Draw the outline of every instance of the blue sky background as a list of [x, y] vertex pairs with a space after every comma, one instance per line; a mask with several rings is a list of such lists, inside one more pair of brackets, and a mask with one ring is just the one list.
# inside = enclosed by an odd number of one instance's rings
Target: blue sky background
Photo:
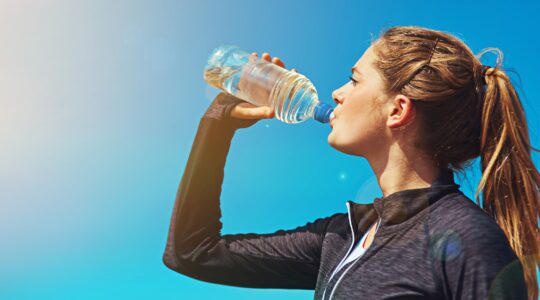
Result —
[[[330, 93], [346, 81], [353, 64], [382, 29], [397, 25], [417, 25], [450, 32], [465, 40], [475, 53], [486, 47], [499, 47], [505, 53], [505, 66], [515, 69], [522, 77], [521, 91], [534, 146], [539, 147], [538, 41], [536, 37], [538, 3], [528, 2], [412, 1], [132, 1], [0, 0], [0, 299], [254, 299], [312, 299], [313, 291], [264, 290], [229, 287], [196, 281], [168, 270], [161, 262], [173, 201], [199, 120], [217, 91], [207, 86], [201, 72], [212, 49], [222, 44], [235, 44], [248, 51], [267, 52], [282, 58], [289, 68], [294, 67], [313, 81], [323, 101], [331, 102]], [[366, 160], [337, 152], [325, 142], [331, 127], [311, 121], [289, 126], [274, 119], [261, 121], [254, 126], [236, 133], [228, 159], [222, 195], [223, 233], [268, 232], [283, 228], [292, 228], [323, 216], [346, 211], [344, 201], [371, 202], [380, 192]], [[469, 183], [460, 181], [463, 190], [471, 197], [480, 172], [469, 171]]]

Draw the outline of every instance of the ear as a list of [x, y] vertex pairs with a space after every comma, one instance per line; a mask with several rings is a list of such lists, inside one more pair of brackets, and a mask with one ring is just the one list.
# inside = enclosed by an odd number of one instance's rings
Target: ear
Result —
[[415, 117], [416, 111], [413, 102], [407, 97], [401, 94], [397, 94], [394, 98], [390, 105], [388, 117], [386, 125], [390, 128], [393, 129], [399, 128], [407, 125], [413, 121]]

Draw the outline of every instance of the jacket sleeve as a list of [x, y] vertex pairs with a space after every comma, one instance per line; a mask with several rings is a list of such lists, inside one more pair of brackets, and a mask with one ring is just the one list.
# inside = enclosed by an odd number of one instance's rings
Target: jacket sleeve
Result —
[[176, 197], [163, 261], [167, 267], [182, 274], [204, 281], [229, 285], [248, 287], [273, 288], [314, 289], [317, 277], [324, 233], [332, 217], [318, 219], [303, 226], [290, 230], [280, 230], [270, 234], [236, 234], [220, 235], [221, 223], [220, 196], [226, 158], [236, 127], [232, 126], [225, 120], [202, 117]]
[[460, 227], [459, 225], [438, 236], [432, 245], [432, 250], [437, 260], [435, 265], [440, 277], [446, 299], [514, 299], [527, 300], [527, 289], [524, 278], [522, 265], [509, 244], [503, 232], [494, 221], [486, 221], [487, 217], [477, 219], [475, 226]]

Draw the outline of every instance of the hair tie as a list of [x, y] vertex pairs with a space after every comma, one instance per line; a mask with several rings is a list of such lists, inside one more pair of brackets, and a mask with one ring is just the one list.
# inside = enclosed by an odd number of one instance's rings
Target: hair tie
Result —
[[436, 39], [433, 47], [431, 51], [430, 56], [426, 65], [429, 65], [435, 51], [437, 45], [439, 41], [439, 37], [436, 37]]
[[481, 68], [481, 80], [484, 85], [488, 84], [487, 83], [485, 79], [486, 75], [488, 70], [492, 68], [491, 66], [482, 65]]
[[485, 77], [487, 72], [491, 67], [491, 66], [482, 65], [481, 67], [482, 69], [482, 77]]

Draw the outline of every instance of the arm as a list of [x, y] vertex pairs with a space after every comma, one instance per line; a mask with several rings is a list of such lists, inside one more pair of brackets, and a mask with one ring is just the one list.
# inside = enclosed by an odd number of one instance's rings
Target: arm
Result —
[[[281, 230], [271, 234], [252, 234], [220, 235], [221, 226], [220, 195], [224, 172], [224, 167], [231, 140], [236, 129], [249, 126], [256, 121], [238, 121], [227, 117], [228, 113], [213, 114], [220, 117], [207, 117], [209, 113], [201, 119], [197, 133], [177, 194], [170, 226], [166, 249], [163, 258], [165, 264], [171, 269], [191, 277], [205, 281], [223, 284], [250, 287], [314, 289], [319, 267], [320, 252], [325, 231], [330, 218], [320, 219], [292, 230]], [[224, 109], [216, 109], [215, 100], [209, 111], [219, 111]], [[225, 95], [218, 96], [217, 102]]]

